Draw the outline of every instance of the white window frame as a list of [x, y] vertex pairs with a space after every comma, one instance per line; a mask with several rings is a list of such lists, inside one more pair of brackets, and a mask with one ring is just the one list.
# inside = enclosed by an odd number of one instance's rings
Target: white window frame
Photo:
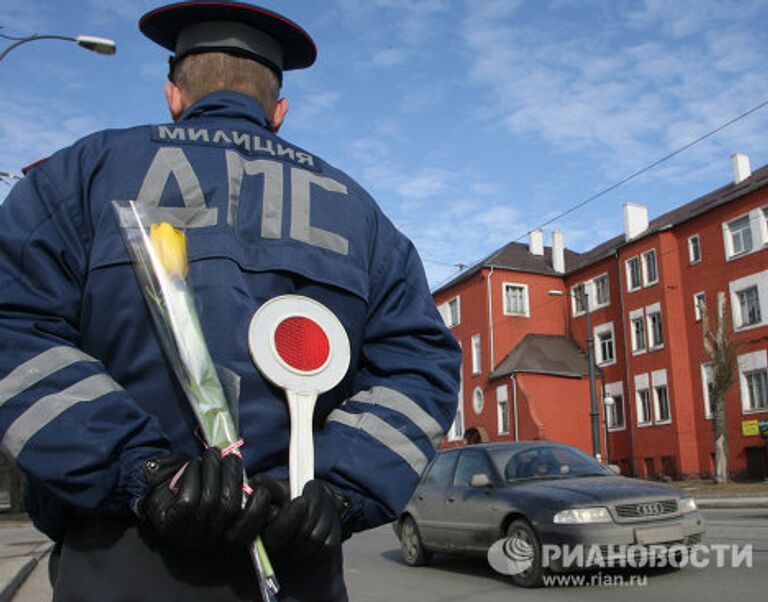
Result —
[[485, 398], [484, 393], [482, 388], [478, 386], [474, 388], [472, 395], [472, 408], [474, 413], [479, 416], [482, 415], [485, 405]]
[[[651, 378], [653, 401], [654, 424], [661, 425], [671, 424], [672, 420], [671, 401], [667, 377], [667, 370], [664, 369], [651, 372]], [[659, 390], [665, 391], [668, 418], [664, 419], [661, 418], [661, 401], [659, 395]]]
[[[732, 320], [735, 332], [739, 332], [765, 326], [768, 322], [768, 270], [763, 271], [729, 282], [730, 299], [732, 312]], [[750, 324], [744, 324], [739, 294], [756, 286], [759, 305], [760, 321]]]
[[[630, 292], [636, 291], [642, 288], [643, 278], [641, 257], [638, 255], [628, 258], [625, 262], [626, 279], [627, 291]], [[633, 280], [632, 275], [634, 271], [631, 267], [633, 262], [637, 262], [637, 285], [633, 287]]]
[[481, 334], [476, 334], [471, 337], [471, 364], [472, 374], [475, 375], [480, 374], [482, 370], [482, 361]]
[[[641, 254], [641, 266], [643, 286], [647, 287], [656, 284], [659, 280], [658, 257], [655, 248], [646, 251]], [[648, 257], [653, 255], [653, 279], [651, 279], [648, 268]]]
[[507, 385], [502, 385], [496, 387], [497, 409], [497, 433], [500, 435], [508, 435], [510, 432], [510, 415], [508, 387]]
[[[766, 214], [764, 208], [755, 208], [746, 213], [735, 217], [722, 224], [723, 237], [726, 259], [730, 261], [746, 256], [764, 249], [768, 242], [768, 223], [766, 223]], [[738, 249], [734, 243], [736, 239], [734, 235], [733, 224], [747, 219], [746, 226], [739, 229], [739, 233], [747, 233], [752, 246], [745, 248]], [[743, 239], [747, 234], [740, 234], [739, 239], [741, 241], [738, 246], [743, 246]]]
[[[596, 361], [599, 366], [608, 366], [616, 364], [617, 360], [617, 347], [613, 322], [607, 322], [609, 323], [601, 324], [593, 329], [593, 343]], [[613, 349], [613, 358], [607, 359], [603, 356], [603, 352], [600, 334], [610, 333], [611, 344]]]
[[[653, 400], [650, 387], [648, 374], [639, 374], [634, 377], [637, 424], [638, 427], [645, 427], [653, 425]], [[648, 394], [648, 414], [647, 419], [641, 422], [641, 418], [645, 413], [641, 392]]]
[[464, 433], [464, 422], [463, 418], [464, 414], [463, 409], [463, 377], [461, 377], [459, 386], [457, 410], [454, 420], [448, 432], [447, 437], [449, 441], [458, 441], [463, 439]]
[[[527, 284], [510, 282], [504, 282], [502, 285], [502, 298], [503, 314], [507, 316], [530, 317], [529, 288]], [[523, 301], [524, 308], [522, 312], [512, 311], [508, 303], [507, 288], [517, 288], [522, 290]]]
[[[607, 383], [604, 387], [604, 412], [606, 427], [609, 432], [623, 431], [626, 430], [626, 409], [624, 397], [623, 384], [621, 381], [611, 383]], [[610, 424], [615, 421], [616, 415], [615, 409], [609, 412], [606, 402], [607, 397], [613, 399], [613, 407], [621, 406], [621, 423]], [[610, 415], [614, 421], [608, 421]]]
[[[571, 287], [571, 294], [572, 316], [575, 317], [584, 315], [590, 304], [590, 297], [589, 292], [587, 289], [587, 282], [585, 281], [576, 284]], [[579, 304], [577, 300], [579, 297], [579, 290], [581, 289], [585, 292], [583, 308], [579, 308]]]
[[764, 349], [738, 356], [737, 361], [739, 376], [740, 392], [742, 408], [742, 414], [746, 415], [764, 413], [768, 413], [768, 407], [762, 408], [751, 408], [751, 403], [750, 394], [747, 377], [750, 373], [764, 370], [768, 370], [768, 350]]
[[[648, 343], [649, 343], [645, 319], [644, 310], [640, 308], [630, 312], [629, 317], [630, 331], [630, 335], [632, 347], [632, 352], [633, 356], [642, 354], [648, 352]], [[642, 327], [643, 341], [643, 347], [638, 347], [638, 339], [635, 327], [635, 323], [639, 323]]]
[[[595, 309], [610, 306], [610, 278], [608, 273], [604, 273], [599, 275], [592, 280], [592, 285], [594, 301], [593, 306]], [[598, 289], [599, 291], [598, 282], [602, 280], [606, 281], [605, 287], [606, 299], [601, 302], [598, 295]]]
[[698, 291], [693, 296], [693, 302], [695, 322], [701, 322], [703, 317], [702, 309], [702, 305], [701, 301], [706, 302], [706, 293], [703, 291]]
[[[647, 324], [646, 325], [646, 337], [649, 351], [656, 351], [664, 348], [665, 340], [665, 336], [663, 320], [660, 303], [656, 303], [646, 307], [645, 310]], [[660, 330], [660, 334], [661, 342], [657, 341], [656, 333], [653, 327], [653, 316], [658, 316], [658, 322]]]
[[696, 234], [688, 237], [688, 246], [689, 264], [693, 265], [701, 262], [702, 258], [701, 240], [700, 235]]
[[713, 419], [712, 404], [709, 385], [714, 383], [714, 367], [712, 363], [704, 363], [700, 365], [702, 389], [702, 396], [704, 404], [704, 412], [705, 418], [710, 420]]
[[[452, 328], [460, 324], [461, 320], [460, 303], [460, 296], [457, 296], [450, 299], [439, 306], [438, 309], [447, 327]], [[454, 313], [451, 308], [455, 305], [455, 322], [454, 319]]]

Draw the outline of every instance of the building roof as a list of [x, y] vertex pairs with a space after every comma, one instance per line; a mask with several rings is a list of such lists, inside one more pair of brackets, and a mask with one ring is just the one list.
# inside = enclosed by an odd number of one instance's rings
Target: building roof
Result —
[[[566, 275], [599, 261], [612, 254], [622, 247], [664, 229], [671, 228], [727, 203], [768, 185], [768, 164], [754, 171], [749, 178], [738, 184], [731, 183], [668, 212], [650, 221], [648, 229], [639, 236], [627, 242], [623, 233], [606, 241], [584, 253], [577, 253], [566, 248], [564, 254]], [[487, 268], [494, 268], [556, 276], [560, 275], [552, 267], [552, 247], [545, 247], [543, 256], [531, 255], [527, 243], [511, 242], [497, 250], [438, 287], [432, 293], [437, 293], [465, 281], [481, 270]]]
[[[544, 246], [544, 255], [535, 255], [530, 253], [528, 243], [510, 242], [475, 264], [465, 270], [432, 292], [436, 293], [466, 280], [485, 268], [504, 269], [516, 271], [555, 276], [563, 276], [552, 268], [552, 250], [551, 246]], [[566, 273], [582, 263], [581, 254], [565, 249], [564, 253]]]
[[567, 377], [581, 377], [589, 374], [588, 360], [586, 356], [570, 337], [555, 335], [546, 335], [530, 333], [526, 335], [489, 375], [489, 380], [521, 372], [546, 374]]
[[751, 176], [739, 184], [731, 183], [657, 217], [650, 221], [647, 229], [639, 236], [627, 242], [623, 234], [604, 242], [585, 253], [576, 255], [576, 260], [568, 267], [567, 272], [574, 271], [596, 262], [610, 255], [623, 246], [629, 244], [654, 233], [671, 228], [697, 217], [716, 208], [768, 185], [768, 164], [753, 172]]

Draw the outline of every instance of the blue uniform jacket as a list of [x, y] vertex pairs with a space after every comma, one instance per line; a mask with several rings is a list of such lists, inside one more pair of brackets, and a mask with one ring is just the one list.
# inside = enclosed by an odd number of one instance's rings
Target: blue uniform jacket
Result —
[[434, 307], [415, 248], [387, 219], [370, 196], [346, 174], [272, 133], [258, 103], [238, 93], [218, 92], [201, 99], [172, 124], [100, 132], [87, 137], [37, 166], [15, 187], [0, 210], [0, 431], [3, 448], [28, 476], [30, 513], [38, 527], [56, 539], [79, 515], [125, 513], [146, 488], [141, 466], [147, 458], [172, 450], [198, 455], [201, 449], [192, 412], [163, 355], [123, 240], [113, 201], [136, 200], [146, 221], [168, 221], [186, 230], [190, 265], [189, 276], [212, 359], [239, 380], [239, 423], [247, 472], [286, 476], [289, 418], [284, 394], [266, 383], [251, 361], [246, 333], [253, 314], [268, 299], [288, 292], [309, 296], [331, 308], [344, 326], [350, 339], [352, 364], [341, 384], [318, 399], [315, 415], [316, 474], [341, 490], [352, 501], [346, 529], [362, 530], [394, 518], [401, 509], [456, 413], [460, 351]]

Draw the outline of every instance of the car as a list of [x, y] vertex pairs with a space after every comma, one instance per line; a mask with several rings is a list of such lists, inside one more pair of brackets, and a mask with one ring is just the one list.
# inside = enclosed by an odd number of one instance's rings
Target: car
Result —
[[666, 484], [625, 477], [572, 446], [544, 441], [471, 445], [439, 451], [424, 472], [410, 500], [393, 526], [401, 544], [401, 554], [407, 565], [416, 566], [427, 564], [434, 553], [485, 554], [494, 568], [510, 576], [513, 583], [525, 587], [539, 587], [547, 573], [631, 563], [639, 564], [638, 554], [647, 561], [654, 554], [656, 559], [683, 553], [701, 541], [705, 528], [694, 499], [684, 490]]

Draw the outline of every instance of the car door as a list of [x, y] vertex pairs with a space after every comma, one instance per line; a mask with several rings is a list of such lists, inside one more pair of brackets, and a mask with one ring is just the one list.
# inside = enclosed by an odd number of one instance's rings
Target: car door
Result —
[[442, 452], [437, 455], [415, 492], [409, 504], [418, 527], [422, 540], [432, 547], [443, 547], [447, 544], [448, 536], [444, 513], [445, 506], [444, 502], [449, 488], [453, 480], [454, 469], [458, 455], [456, 452]]
[[[486, 453], [478, 449], [468, 449], [461, 452], [454, 473], [454, 478], [446, 493], [444, 508], [445, 525], [450, 534], [450, 547], [457, 550], [484, 550], [499, 538], [499, 527], [503, 514], [503, 505], [497, 500], [498, 486], [498, 477]], [[472, 486], [472, 480], [479, 475], [487, 475], [487, 484]]]

